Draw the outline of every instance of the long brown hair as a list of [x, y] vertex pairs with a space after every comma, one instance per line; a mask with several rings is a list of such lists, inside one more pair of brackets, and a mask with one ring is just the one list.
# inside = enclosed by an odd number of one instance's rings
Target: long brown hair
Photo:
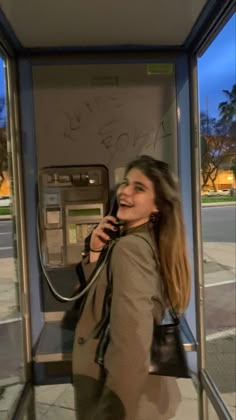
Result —
[[144, 155], [139, 157], [128, 165], [126, 169], [126, 174], [133, 168], [137, 168], [152, 181], [154, 187], [156, 204], [159, 213], [156, 223], [152, 223], [154, 234], [159, 256], [161, 274], [163, 279], [166, 283], [168, 290], [168, 295], [172, 305], [178, 313], [183, 313], [189, 303], [190, 293], [190, 273], [186, 243], [185, 228], [183, 218], [181, 202], [178, 184], [169, 169], [167, 163], [154, 159], [149, 156]]

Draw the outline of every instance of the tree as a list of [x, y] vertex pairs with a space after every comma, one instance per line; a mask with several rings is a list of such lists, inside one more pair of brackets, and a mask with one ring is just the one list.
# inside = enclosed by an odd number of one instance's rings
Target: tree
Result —
[[234, 161], [236, 150], [236, 138], [221, 136], [212, 135], [210, 136], [202, 136], [201, 140], [202, 148], [202, 177], [203, 181], [202, 188], [204, 188], [210, 181], [215, 191], [216, 190], [215, 183], [219, 170], [223, 165], [228, 165], [229, 168], [232, 167], [232, 162]]
[[236, 160], [235, 158], [232, 162], [231, 170], [232, 170], [234, 177], [235, 181], [236, 179]]
[[206, 187], [210, 183], [215, 190], [215, 182], [220, 168], [227, 167], [235, 172], [236, 140], [236, 136], [233, 129], [234, 120], [236, 113], [236, 85], [234, 85], [231, 92], [226, 90], [223, 90], [227, 97], [227, 101], [221, 102], [218, 106], [220, 117], [219, 119], [210, 117], [206, 112], [200, 112], [201, 151], [201, 156], [202, 178], [203, 181], [202, 188]]
[[227, 100], [220, 103], [218, 106], [220, 117], [223, 122], [232, 123], [233, 121], [236, 117], [236, 84], [234, 84], [231, 91], [227, 90], [223, 90], [223, 91], [227, 98]]
[[[218, 108], [221, 119], [220, 121], [229, 125], [229, 127], [228, 132], [231, 137], [235, 139], [236, 137], [236, 85], [235, 83], [232, 87], [231, 91], [227, 90], [223, 90], [227, 98], [227, 100], [219, 104]], [[236, 178], [236, 151], [234, 147], [234, 152], [231, 157], [231, 164], [230, 169], [232, 170], [235, 180]]]
[[208, 114], [204, 112], [200, 112], [200, 131], [201, 135], [220, 135], [225, 136], [228, 134], [230, 125], [228, 122], [221, 120], [223, 119], [218, 119], [208, 116]]

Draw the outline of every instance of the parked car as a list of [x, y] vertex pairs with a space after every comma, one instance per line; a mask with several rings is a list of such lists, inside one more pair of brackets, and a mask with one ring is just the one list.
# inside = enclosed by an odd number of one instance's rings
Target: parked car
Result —
[[11, 203], [11, 197], [9, 196], [3, 196], [1, 197], [0, 198], [0, 207], [9, 207]]

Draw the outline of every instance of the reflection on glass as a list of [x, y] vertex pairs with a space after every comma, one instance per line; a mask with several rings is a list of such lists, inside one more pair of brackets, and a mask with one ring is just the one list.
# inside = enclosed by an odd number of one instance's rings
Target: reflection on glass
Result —
[[[208, 49], [199, 61], [200, 100], [201, 158], [202, 218], [202, 228], [204, 259], [205, 309], [206, 345], [206, 368], [219, 391], [223, 400], [229, 411], [233, 410], [235, 419], [236, 366], [235, 351], [236, 312], [235, 279], [236, 250], [235, 246], [236, 232], [236, 133], [235, 129], [236, 121], [236, 109], [235, 58], [236, 44], [235, 40], [236, 20], [234, 15]], [[219, 56], [223, 57], [219, 66]], [[211, 418], [218, 418], [211, 414]]]
[[15, 215], [14, 198], [15, 180], [12, 174], [12, 164], [11, 145], [7, 146], [7, 103], [5, 87], [5, 72], [4, 60], [0, 58], [0, 268], [0, 358], [0, 414], [5, 417], [10, 416], [20, 395], [23, 386], [24, 378], [24, 363], [23, 344], [22, 319], [20, 311], [19, 296], [19, 281], [17, 247], [17, 218]]

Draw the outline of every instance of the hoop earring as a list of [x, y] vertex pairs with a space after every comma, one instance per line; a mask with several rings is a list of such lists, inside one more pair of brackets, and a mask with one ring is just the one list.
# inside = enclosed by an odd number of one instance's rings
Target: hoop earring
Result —
[[152, 212], [150, 216], [150, 222], [153, 224], [157, 223], [159, 219], [159, 211], [154, 211], [156, 212]]

